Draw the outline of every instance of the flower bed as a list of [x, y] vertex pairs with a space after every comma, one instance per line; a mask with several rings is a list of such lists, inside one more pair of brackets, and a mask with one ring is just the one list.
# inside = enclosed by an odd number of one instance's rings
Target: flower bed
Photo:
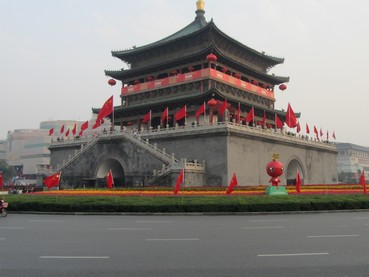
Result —
[[[173, 195], [173, 188], [169, 187], [141, 187], [139, 188], [119, 188], [110, 190], [106, 189], [86, 189], [64, 190], [50, 190], [34, 193], [41, 195], [51, 195], [80, 196], [168, 196]], [[305, 185], [301, 186], [301, 191], [299, 194], [303, 195], [346, 194], [363, 194], [363, 188], [361, 185], [353, 184], [346, 184], [342, 185], [340, 184], [330, 185], [314, 184], [312, 185]], [[180, 189], [177, 195], [186, 196], [219, 196], [224, 195], [228, 187], [185, 187]], [[234, 188], [232, 195], [240, 196], [265, 195], [265, 190], [266, 186], [261, 185], [257, 186], [238, 186]], [[297, 194], [295, 186], [285, 186], [289, 194]]]

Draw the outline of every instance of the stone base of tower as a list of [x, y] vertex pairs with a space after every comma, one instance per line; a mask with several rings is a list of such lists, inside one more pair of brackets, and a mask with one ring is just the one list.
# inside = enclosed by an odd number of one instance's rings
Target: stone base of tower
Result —
[[[174, 186], [178, 175], [181, 168], [185, 167], [185, 181], [184, 186], [227, 186], [234, 172], [236, 173], [239, 185], [269, 185], [269, 177], [266, 172], [266, 166], [274, 153], [279, 153], [280, 161], [285, 165], [284, 174], [280, 177], [282, 185], [294, 183], [298, 169], [304, 184], [331, 184], [337, 182], [336, 149], [333, 143], [315, 141], [288, 135], [278, 130], [254, 128], [229, 122], [227, 123], [218, 123], [211, 125], [193, 126], [143, 131], [137, 134], [141, 140], [164, 151], [169, 158], [165, 159], [152, 153], [141, 145], [118, 134], [106, 135], [78, 157], [72, 164], [62, 170], [62, 178], [68, 181], [69, 185], [73, 184], [79, 187], [83, 184], [104, 186], [105, 172], [112, 168], [114, 177], [121, 186], [143, 186], [147, 185], [164, 186]], [[51, 145], [51, 165], [55, 171], [72, 156], [82, 148], [83, 141], [56, 143]], [[170, 157], [177, 160], [173, 167]], [[158, 171], [162, 171], [158, 178], [154, 176]], [[152, 184], [144, 183], [151, 178]]]

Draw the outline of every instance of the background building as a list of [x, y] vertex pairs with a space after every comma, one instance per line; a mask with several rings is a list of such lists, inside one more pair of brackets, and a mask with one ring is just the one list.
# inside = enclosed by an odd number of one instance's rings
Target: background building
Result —
[[337, 166], [339, 181], [345, 183], [355, 183], [359, 182], [362, 170], [364, 170], [366, 180], [368, 180], [369, 174], [369, 147], [365, 147], [357, 145], [350, 143], [337, 143], [336, 145], [338, 152], [337, 162]]

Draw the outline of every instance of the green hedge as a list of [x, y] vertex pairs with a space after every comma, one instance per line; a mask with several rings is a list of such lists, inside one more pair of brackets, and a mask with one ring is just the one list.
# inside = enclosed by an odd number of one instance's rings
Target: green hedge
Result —
[[8, 212], [69, 212], [73, 213], [80, 212], [103, 213], [214, 213], [260, 212], [304, 211], [333, 210], [364, 209], [369, 209], [369, 198], [365, 195], [312, 195], [269, 196], [170, 196], [162, 197], [132, 196], [126, 197], [104, 196], [51, 196], [29, 195], [9, 195], [4, 197], [9, 204]]

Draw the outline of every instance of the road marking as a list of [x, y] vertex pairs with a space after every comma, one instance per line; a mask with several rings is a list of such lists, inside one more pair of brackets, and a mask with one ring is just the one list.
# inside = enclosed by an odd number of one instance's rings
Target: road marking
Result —
[[250, 222], [284, 222], [288, 220], [285, 219], [281, 219], [277, 220], [250, 220]]
[[0, 229], [4, 229], [15, 230], [22, 230], [26, 228], [24, 227], [0, 227]]
[[326, 252], [324, 253], [299, 253], [281, 254], [262, 254], [256, 255], [259, 257], [282, 257], [299, 256], [315, 256], [324, 255], [328, 255], [330, 254]]
[[242, 227], [242, 229], [281, 229], [285, 227], [283, 226], [266, 226], [262, 227]]
[[171, 239], [146, 239], [146, 241], [199, 241], [199, 239], [197, 238], [175, 238]]
[[29, 222], [36, 223], [62, 223], [65, 221], [63, 220], [29, 220]]
[[108, 259], [111, 257], [107, 256], [40, 256], [40, 259]]
[[136, 223], [173, 223], [176, 221], [136, 221]]
[[113, 230], [111, 231], [118, 230], [152, 230], [152, 228], [139, 228], [133, 227], [131, 228], [108, 228], [108, 230]]
[[361, 236], [357, 234], [354, 234], [350, 235], [319, 235], [311, 236], [307, 236], [307, 238], [333, 238], [348, 237], [357, 237]]

